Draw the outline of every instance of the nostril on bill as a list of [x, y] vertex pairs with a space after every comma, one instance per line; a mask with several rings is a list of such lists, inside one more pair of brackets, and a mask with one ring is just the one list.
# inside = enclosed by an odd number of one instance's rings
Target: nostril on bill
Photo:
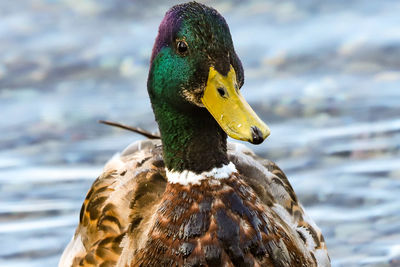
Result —
[[225, 97], [226, 93], [224, 88], [221, 87], [220, 86], [217, 90], [221, 97]]
[[252, 134], [252, 139], [251, 143], [255, 144], [259, 144], [263, 142], [264, 140], [261, 130], [257, 127], [256, 126], [252, 126], [251, 128]]

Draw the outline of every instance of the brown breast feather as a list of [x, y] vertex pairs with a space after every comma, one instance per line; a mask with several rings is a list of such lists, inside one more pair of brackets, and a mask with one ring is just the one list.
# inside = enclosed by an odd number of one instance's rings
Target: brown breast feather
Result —
[[[111, 161], [89, 191], [82, 207], [79, 225], [75, 237], [80, 234], [85, 250], [76, 255], [73, 266], [254, 266], [317, 266], [315, 256], [304, 253], [304, 245], [292, 239], [298, 233], [276, 214], [272, 208], [275, 202], [281, 204], [293, 215], [300, 210], [300, 217], [303, 212], [285, 175], [276, 165], [269, 161], [259, 159], [249, 151], [239, 151], [230, 144], [229, 151], [230, 160], [234, 162], [240, 174], [234, 174], [228, 179], [212, 183], [205, 181], [196, 186], [185, 186], [177, 184], [167, 184], [161, 150], [160, 141], [144, 141], [139, 145], [128, 148], [116, 162]], [[288, 197], [283, 200], [267, 189], [271, 182], [271, 176], [267, 179], [263, 170], [252, 167], [255, 161], [275, 176], [276, 181], [287, 193]], [[321, 233], [316, 231], [316, 239], [321, 247], [325, 246]]]

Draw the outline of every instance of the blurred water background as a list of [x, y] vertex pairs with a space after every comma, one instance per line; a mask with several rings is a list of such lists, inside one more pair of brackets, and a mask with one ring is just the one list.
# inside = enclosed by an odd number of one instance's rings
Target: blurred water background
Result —
[[[303, 204], [322, 229], [328, 244], [333, 266], [400, 266], [400, 11], [400, 1], [388, 0], [370, 1], [354, 0], [319, 1], [237, 0], [233, 1], [201, 1], [217, 8], [228, 21], [237, 51], [245, 67], [246, 81], [243, 92], [258, 114], [270, 125], [273, 134], [260, 146], [248, 145], [259, 154], [277, 162], [285, 171]], [[129, 132], [98, 124], [99, 119], [118, 121], [152, 130], [156, 129], [147, 94], [146, 85], [149, 57], [158, 26], [166, 10], [179, 1], [91, 0], [20, 0], [0, 2], [0, 266], [56, 266], [61, 253], [73, 234], [78, 220], [78, 212], [86, 192], [106, 161], [115, 153], [141, 137]]]

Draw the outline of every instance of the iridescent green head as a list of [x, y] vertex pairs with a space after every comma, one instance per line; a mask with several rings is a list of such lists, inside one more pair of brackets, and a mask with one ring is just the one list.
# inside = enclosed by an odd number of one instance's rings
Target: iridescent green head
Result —
[[227, 74], [232, 64], [236, 72], [237, 76], [238, 85], [242, 86], [244, 78], [242, 65], [234, 49], [229, 29], [225, 20], [216, 10], [201, 4], [195, 2], [191, 2], [172, 7], [166, 14], [159, 27], [159, 32], [152, 52], [150, 73], [148, 83], [149, 93], [152, 98], [157, 98], [161, 97], [165, 101], [171, 101], [171, 104], [178, 104], [179, 107], [183, 104], [190, 102], [195, 105], [202, 106], [201, 101], [202, 93], [206, 85], [208, 77], [209, 69], [212, 66], [223, 75]]
[[[191, 2], [172, 7], [166, 14], [160, 25], [158, 35], [155, 42], [151, 58], [151, 65], [148, 80], [148, 89], [156, 119], [159, 125], [164, 147], [164, 154], [168, 159], [168, 150], [175, 147], [171, 153], [171, 158], [177, 150], [187, 150], [190, 144], [183, 147], [174, 140], [178, 139], [188, 143], [193, 143], [194, 134], [209, 136], [203, 141], [204, 145], [212, 139], [210, 135], [214, 134], [218, 138], [226, 139], [225, 133], [234, 138], [260, 144], [269, 134], [268, 127], [260, 120], [241, 95], [239, 90], [244, 82], [244, 75], [242, 65], [235, 51], [228, 25], [223, 17], [214, 9], [195, 2]], [[181, 157], [187, 157], [186, 153]], [[174, 169], [176, 164], [172, 164]]]

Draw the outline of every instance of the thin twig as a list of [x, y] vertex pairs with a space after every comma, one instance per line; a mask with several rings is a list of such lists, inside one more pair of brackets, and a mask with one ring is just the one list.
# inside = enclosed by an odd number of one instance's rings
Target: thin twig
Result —
[[153, 134], [147, 131], [137, 127], [128, 126], [120, 123], [114, 122], [109, 121], [99, 120], [99, 123], [105, 124], [111, 126], [118, 127], [127, 130], [132, 131], [136, 133], [140, 134], [150, 139], [160, 139], [160, 136], [156, 134]]

